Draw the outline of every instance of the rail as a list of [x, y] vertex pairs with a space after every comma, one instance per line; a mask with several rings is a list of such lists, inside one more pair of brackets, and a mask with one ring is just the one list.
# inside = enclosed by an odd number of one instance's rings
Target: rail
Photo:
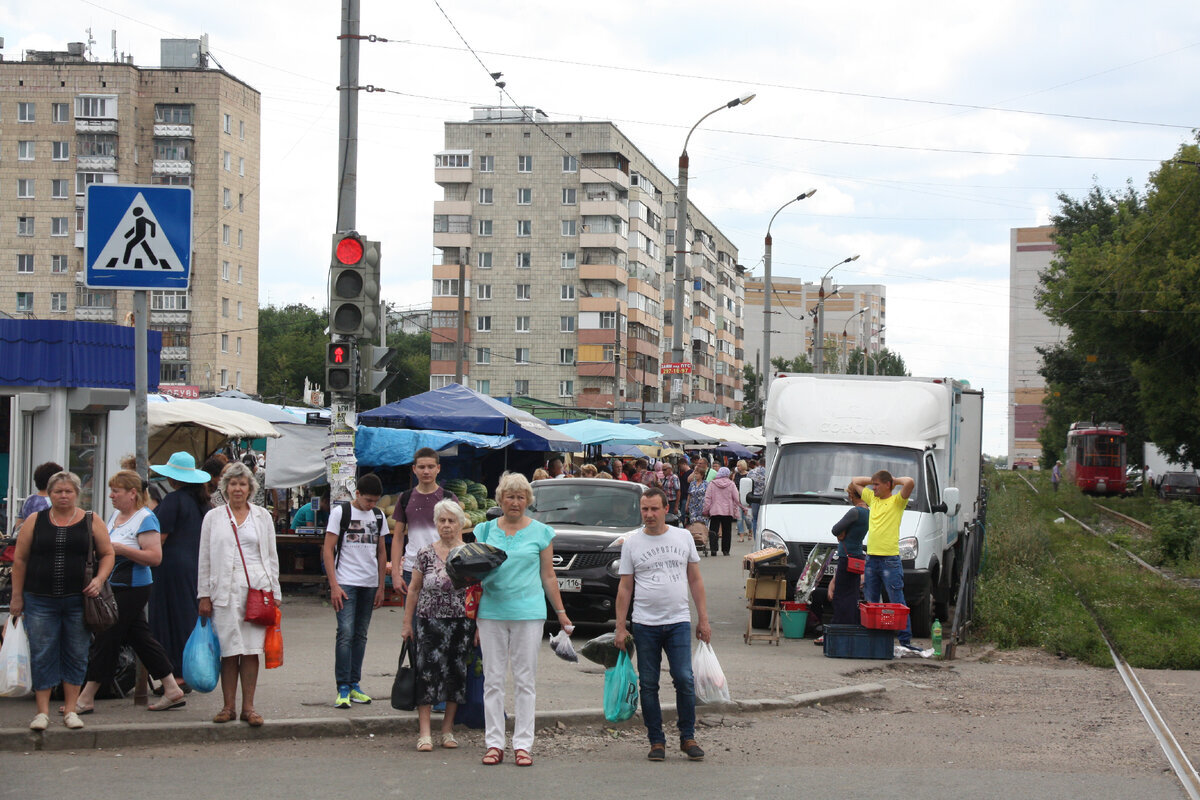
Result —
[[958, 644], [965, 642], [973, 619], [978, 577], [981, 570], [986, 536], [987, 489], [986, 483], [980, 489], [980, 512], [976, 521], [965, 534], [957, 595], [952, 624], [943, 641], [944, 657], [949, 660], [955, 657]]
[[1144, 532], [1148, 532], [1152, 531], [1152, 526], [1146, 523], [1124, 514], [1108, 507], [1096, 501], [1095, 505], [1099, 510], [1115, 518], [1128, 525]]

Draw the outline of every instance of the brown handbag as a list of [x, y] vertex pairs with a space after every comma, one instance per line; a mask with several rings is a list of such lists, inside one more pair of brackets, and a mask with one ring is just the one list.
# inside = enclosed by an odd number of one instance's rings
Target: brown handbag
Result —
[[[109, 582], [105, 580], [97, 597], [90, 597], [85, 594], [83, 598], [85, 627], [90, 632], [98, 634], [108, 630], [118, 622], [118, 608]], [[93, 512], [89, 511], [84, 513], [89, 547], [84, 572], [84, 583], [85, 587], [94, 579], [96, 568], [95, 552], [92, 528]]]
[[235, 535], [235, 540], [237, 544], [248, 586], [244, 620], [250, 623], [266, 627], [274, 626], [276, 621], [275, 605], [273, 592], [255, 588], [249, 585], [250, 580], [246, 563], [238, 534], [237, 525], [227, 504], [226, 506], [227, 513]]

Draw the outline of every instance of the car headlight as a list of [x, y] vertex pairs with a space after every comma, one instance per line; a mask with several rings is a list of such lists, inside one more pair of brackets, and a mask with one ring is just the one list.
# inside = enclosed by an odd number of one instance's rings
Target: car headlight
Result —
[[618, 558], [611, 561], [606, 567], [606, 571], [612, 578], [620, 578], [620, 574], [619, 570], [620, 564], [620, 559]]
[[900, 539], [899, 544], [899, 555], [902, 560], [916, 560], [918, 552], [918, 542], [916, 538], [911, 537]]
[[760, 535], [760, 543], [762, 548], [777, 547], [787, 550], [786, 544], [780, 535], [771, 529], [763, 529]]

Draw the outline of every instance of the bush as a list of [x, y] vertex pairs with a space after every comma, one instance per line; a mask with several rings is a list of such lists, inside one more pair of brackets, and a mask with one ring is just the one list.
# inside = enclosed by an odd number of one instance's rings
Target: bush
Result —
[[1153, 533], [1154, 542], [1161, 555], [1162, 563], [1178, 563], [1188, 560], [1200, 539], [1200, 508], [1184, 502], [1171, 502], [1160, 505], [1154, 514]]

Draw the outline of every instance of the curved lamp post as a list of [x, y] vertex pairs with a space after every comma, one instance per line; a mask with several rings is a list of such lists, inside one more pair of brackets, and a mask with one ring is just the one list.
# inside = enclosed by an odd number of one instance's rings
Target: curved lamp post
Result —
[[[691, 135], [701, 123], [711, 115], [728, 108], [733, 108], [750, 102], [756, 95], [752, 93], [731, 100], [701, 117], [688, 132], [678, 163], [677, 201], [675, 235], [675, 285], [674, 289], [672, 359], [676, 364], [684, 361], [683, 333], [685, 316], [683, 307], [685, 290], [687, 254], [686, 232], [688, 173], [689, 163], [687, 145]], [[682, 421], [684, 410], [682, 398], [672, 390], [671, 423], [678, 424]]]
[[824, 373], [824, 352], [825, 348], [824, 337], [824, 303], [826, 295], [825, 288], [825, 281], [833, 270], [840, 265], [858, 260], [860, 255], [856, 254], [840, 261], [831, 266], [824, 274], [821, 279], [817, 312], [817, 341], [815, 345], [816, 360], [815, 373]]
[[770, 230], [774, 220], [783, 209], [795, 202], [811, 197], [818, 190], [814, 188], [784, 203], [772, 216], [768, 224], [764, 242], [765, 249], [764, 262], [763, 338], [763, 367], [760, 397], [764, 410], [766, 397], [773, 371], [771, 363], [772, 291], [772, 239]]
[[[842, 334], [842, 344], [844, 352], [844, 365], [842, 370], [842, 374], [848, 373], [849, 350], [846, 345], [847, 345], [848, 328], [850, 323], [854, 318], [862, 315], [868, 311], [870, 307], [864, 307], [850, 316], [845, 323]], [[865, 346], [863, 356], [865, 362], [866, 355]]]

